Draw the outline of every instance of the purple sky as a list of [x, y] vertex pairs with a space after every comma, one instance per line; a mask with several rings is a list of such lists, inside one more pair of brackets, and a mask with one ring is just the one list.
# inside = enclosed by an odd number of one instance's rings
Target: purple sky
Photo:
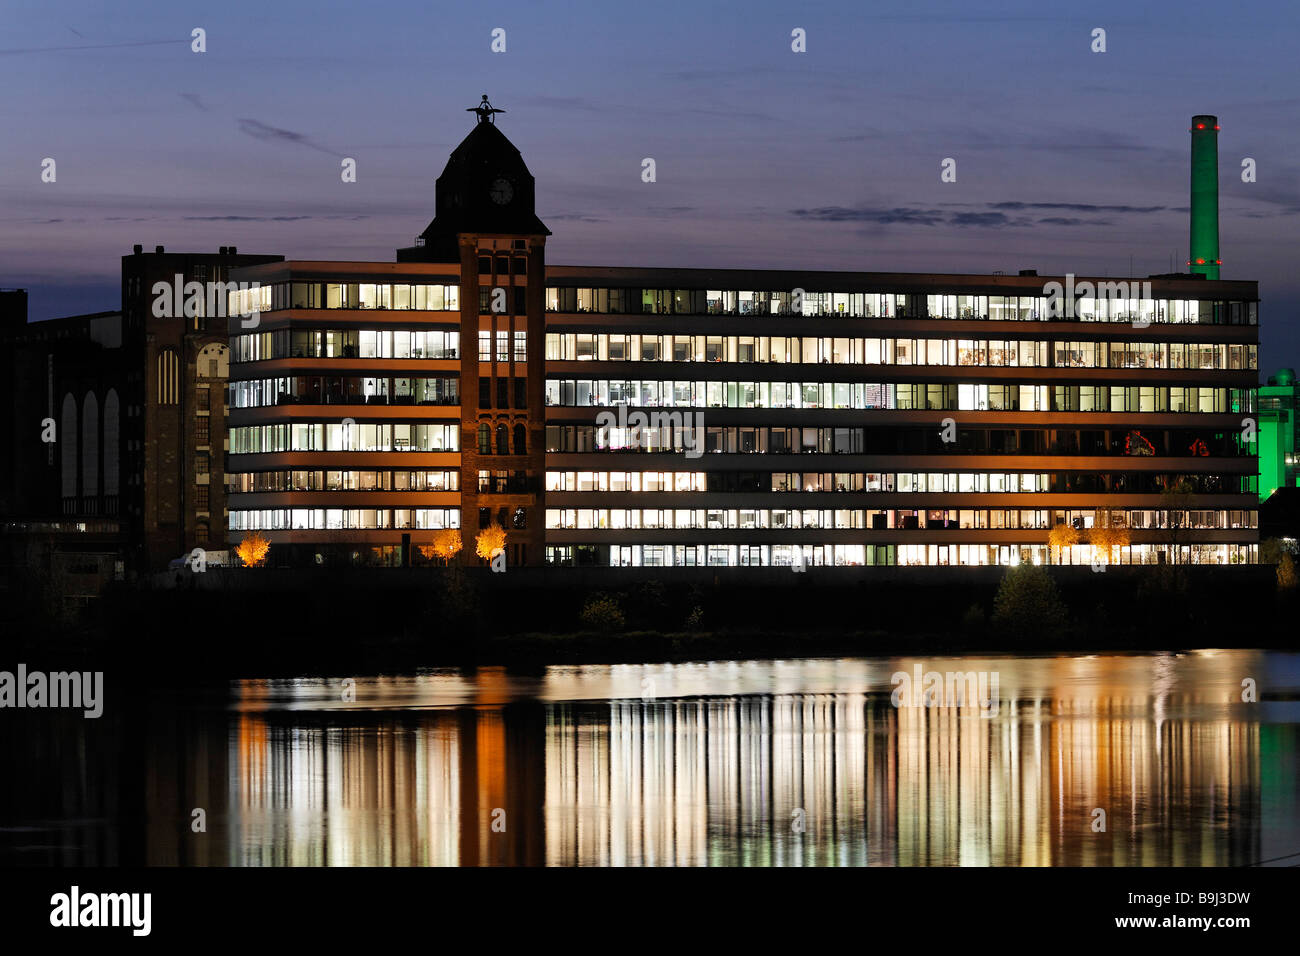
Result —
[[[1188, 122], [1195, 112], [1220, 116], [1222, 277], [1260, 280], [1264, 372], [1300, 364], [1300, 337], [1292, 321], [1300, 291], [1296, 258], [1300, 220], [1300, 87], [1296, 71], [1300, 10], [1292, 0], [1234, 3], [859, 2], [500, 2], [490, 5], [278, 1], [219, 5], [147, 0], [129, 4], [6, 0], [0, 58], [0, 286], [30, 288], [32, 319], [118, 307], [120, 258], [134, 243], [203, 252], [224, 245], [299, 258], [390, 260], [433, 216], [433, 181], [474, 118], [463, 111], [485, 92], [508, 113], [498, 119], [538, 179], [538, 213], [553, 231], [547, 260], [564, 264], [989, 272], [1015, 269], [1119, 275], [1181, 270], [1187, 254]], [[357, 159], [358, 182], [340, 182], [340, 159]], [[206, 28], [208, 53], [190, 52], [192, 28]], [[1258, 183], [1240, 181], [1241, 158], [1257, 160]], [[957, 159], [957, 183], [939, 181], [943, 158]], [[791, 29], [807, 30], [807, 54], [791, 52]], [[1107, 53], [1089, 52], [1093, 28], [1106, 29]], [[57, 160], [57, 183], [39, 181], [44, 157]], [[642, 158], [656, 159], [657, 183], [640, 181]], [[506, 53], [491, 53], [491, 30], [506, 30]]]

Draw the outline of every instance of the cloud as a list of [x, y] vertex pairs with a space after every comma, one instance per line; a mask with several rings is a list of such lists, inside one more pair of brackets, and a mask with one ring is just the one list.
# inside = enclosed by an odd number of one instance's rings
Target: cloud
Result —
[[209, 111], [206, 105], [204, 105], [199, 95], [194, 93], [180, 93], [179, 96], [192, 104], [197, 109], [204, 112]]
[[35, 53], [73, 51], [80, 50], [109, 49], [158, 45], [170, 45], [180, 43], [189, 45], [191, 39], [187, 38], [181, 39], [126, 42], [122, 43], [100, 44], [73, 46], [63, 46], [27, 48], [0, 49], [0, 55], [10, 55]]
[[988, 213], [956, 213], [949, 219], [949, 224], [955, 226], [966, 226], [989, 227], [1017, 225], [1003, 213], [993, 212]]
[[1058, 210], [1078, 212], [1113, 212], [1129, 214], [1146, 214], [1170, 211], [1170, 206], [1140, 206], [1073, 203], [1031, 203], [1012, 201], [986, 203], [987, 208], [1002, 210]]
[[181, 217], [183, 221], [223, 222], [289, 222], [309, 220], [339, 220], [358, 221], [371, 218], [367, 215], [336, 215], [322, 216], [300, 215], [264, 216], [218, 215], [216, 216], [185, 216]]
[[1083, 226], [1114, 225], [1113, 221], [1105, 219], [1086, 219], [1075, 217], [1043, 217], [1036, 221], [1041, 224], [1063, 226]]
[[316, 143], [304, 134], [270, 126], [254, 119], [240, 118], [238, 122], [240, 131], [256, 139], [264, 141], [285, 143], [302, 146], [336, 156], [343, 155]]
[[801, 219], [823, 222], [851, 222], [881, 225], [908, 225], [986, 228], [1031, 228], [1036, 225], [1073, 226], [1107, 226], [1115, 224], [1112, 219], [1057, 216], [1032, 217], [1007, 215], [1011, 213], [1038, 211], [1061, 211], [1091, 213], [1147, 214], [1178, 211], [1176, 207], [1156, 206], [1148, 207], [1074, 203], [1033, 203], [1009, 201], [983, 203], [984, 211], [949, 211], [951, 207], [969, 207], [973, 204], [941, 204], [941, 208], [901, 207], [880, 208], [866, 207], [826, 207], [792, 210], [792, 214]]
[[881, 224], [911, 224], [931, 226], [942, 224], [947, 221], [947, 215], [941, 211], [899, 207], [883, 209], [837, 207], [821, 207], [814, 209], [796, 209], [792, 211], [793, 215], [803, 219], [825, 222], [863, 222]]

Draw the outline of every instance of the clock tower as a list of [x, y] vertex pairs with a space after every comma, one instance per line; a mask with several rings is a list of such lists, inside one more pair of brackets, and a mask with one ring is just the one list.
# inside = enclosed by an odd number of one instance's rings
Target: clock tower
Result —
[[544, 563], [545, 408], [544, 404], [545, 302], [545, 240], [551, 233], [535, 214], [535, 182], [519, 152], [495, 124], [496, 110], [484, 95], [479, 106], [469, 109], [478, 116], [475, 126], [453, 152], [435, 186], [435, 216], [414, 247], [397, 250], [397, 262], [458, 263], [460, 287], [461, 435], [461, 521], [464, 564], [479, 564], [473, 539], [483, 527], [499, 524], [506, 530], [506, 567], [537, 566]]

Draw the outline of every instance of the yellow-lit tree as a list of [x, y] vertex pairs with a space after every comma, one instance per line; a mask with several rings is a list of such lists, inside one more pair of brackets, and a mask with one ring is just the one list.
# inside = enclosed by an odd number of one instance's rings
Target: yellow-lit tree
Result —
[[270, 542], [256, 531], [245, 535], [235, 550], [242, 562], [249, 567], [256, 567], [264, 563], [269, 552]]
[[1297, 574], [1294, 560], [1289, 551], [1282, 551], [1279, 560], [1276, 572], [1278, 588], [1282, 591], [1291, 591], [1297, 588]]
[[433, 554], [437, 557], [448, 563], [461, 551], [463, 546], [460, 532], [456, 529], [445, 529], [436, 534], [432, 548]]
[[1108, 564], [1113, 563], [1115, 549], [1127, 547], [1130, 542], [1129, 530], [1118, 515], [1114, 515], [1109, 511], [1094, 512], [1093, 528], [1090, 533], [1090, 541], [1098, 558]]
[[483, 529], [476, 537], [476, 554], [485, 561], [490, 561], [495, 554], [503, 550], [506, 542], [506, 530], [498, 524], [494, 523]]
[[1058, 563], [1060, 563], [1061, 550], [1076, 545], [1079, 540], [1079, 532], [1071, 524], [1063, 523], [1054, 526], [1049, 534], [1049, 548]]

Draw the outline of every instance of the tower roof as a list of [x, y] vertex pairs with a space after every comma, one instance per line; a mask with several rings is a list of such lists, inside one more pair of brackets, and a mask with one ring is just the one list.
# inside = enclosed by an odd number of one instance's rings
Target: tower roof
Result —
[[427, 247], [435, 247], [445, 252], [454, 247], [455, 236], [464, 233], [501, 233], [517, 235], [551, 235], [550, 231], [535, 214], [535, 182], [519, 151], [495, 124], [495, 114], [503, 112], [488, 105], [485, 95], [482, 105], [470, 110], [478, 114], [478, 120], [472, 130], [452, 152], [436, 184], [436, 216], [421, 236]]

